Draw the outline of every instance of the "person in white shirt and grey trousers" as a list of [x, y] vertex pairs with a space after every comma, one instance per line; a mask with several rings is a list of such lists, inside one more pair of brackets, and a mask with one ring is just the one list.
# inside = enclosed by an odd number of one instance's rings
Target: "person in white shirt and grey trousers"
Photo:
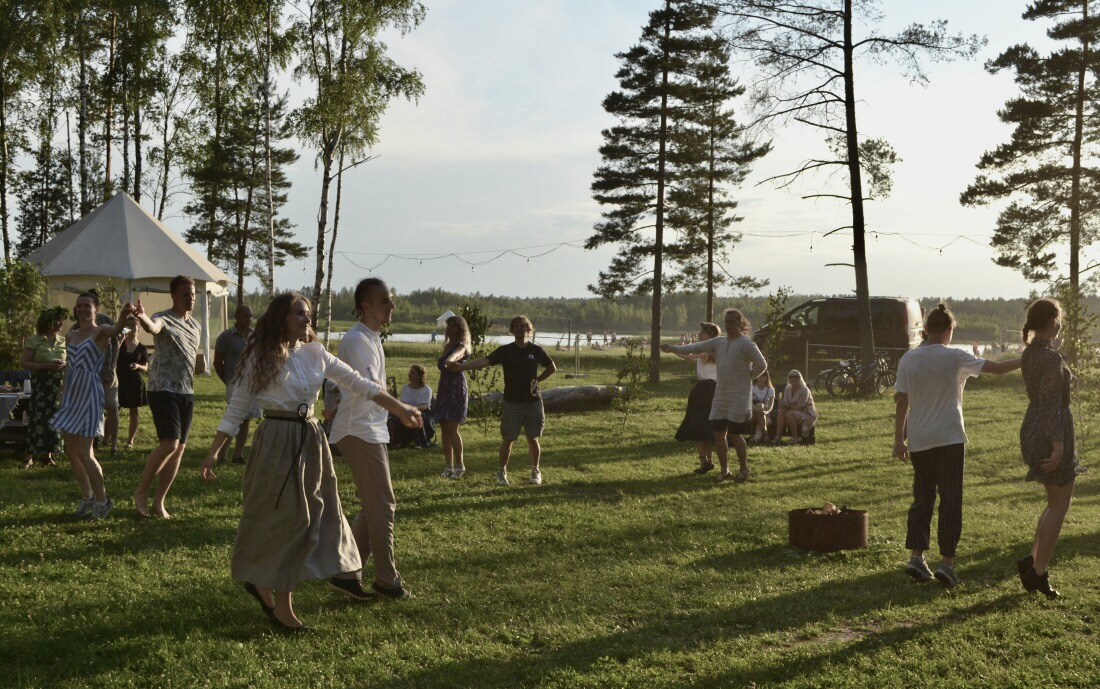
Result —
[[[375, 578], [371, 588], [374, 594], [393, 599], [411, 598], [396, 567], [394, 552], [394, 521], [396, 502], [391, 479], [387, 446], [389, 439], [387, 409], [371, 399], [344, 395], [340, 400], [331, 428], [330, 441], [336, 445], [351, 470], [361, 505], [358, 513], [352, 522], [352, 530], [363, 562], [373, 555]], [[388, 286], [379, 278], [366, 278], [358, 283], [354, 295], [357, 321], [341, 339], [337, 356], [366, 379], [376, 381], [384, 391], [386, 383], [385, 356], [379, 332], [391, 319], [395, 307]], [[419, 426], [420, 411], [410, 407], [416, 414]]]
[[[894, 457], [913, 464], [913, 502], [908, 512], [906, 546], [912, 553], [905, 573], [920, 582], [929, 582], [934, 577], [949, 589], [960, 581], [954, 567], [957, 547], [962, 531], [962, 494], [966, 436], [962, 412], [963, 389], [968, 378], [983, 373], [1004, 374], [1020, 368], [1021, 359], [997, 362], [976, 357], [970, 352], [950, 347], [956, 322], [946, 304], [941, 303], [925, 320], [926, 341], [922, 346], [909, 350], [900, 359], [897, 372]], [[942, 560], [933, 574], [923, 555], [930, 545], [930, 528], [937, 492], [940, 500], [937, 533], [937, 541]]]

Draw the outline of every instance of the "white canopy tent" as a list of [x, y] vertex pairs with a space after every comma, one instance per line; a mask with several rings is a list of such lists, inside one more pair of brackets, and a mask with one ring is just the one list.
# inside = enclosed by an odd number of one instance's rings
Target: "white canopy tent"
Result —
[[452, 310], [448, 310], [441, 315], [442, 316], [437, 317], [436, 322], [437, 326], [441, 327], [445, 327], [446, 320], [456, 315]]
[[[210, 338], [211, 324], [219, 332], [227, 326], [226, 300], [231, 277], [205, 258], [125, 193], [119, 193], [28, 256], [27, 260], [38, 265], [48, 285], [47, 303], [71, 307], [74, 302], [73, 295], [100, 284], [112, 283], [124, 300], [141, 299], [149, 314], [170, 307], [169, 282], [178, 275], [191, 276], [196, 282], [197, 311], [202, 329], [200, 348], [204, 366], [210, 359]], [[215, 321], [211, 323], [211, 299], [215, 302]]]

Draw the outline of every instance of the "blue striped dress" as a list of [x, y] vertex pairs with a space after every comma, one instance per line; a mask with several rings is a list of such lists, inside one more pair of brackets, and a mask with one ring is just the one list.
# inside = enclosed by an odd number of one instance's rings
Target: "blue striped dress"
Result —
[[105, 354], [96, 345], [92, 336], [75, 345], [67, 344], [67, 371], [65, 379], [61, 405], [49, 424], [55, 431], [87, 437], [103, 436], [104, 389], [100, 376]]

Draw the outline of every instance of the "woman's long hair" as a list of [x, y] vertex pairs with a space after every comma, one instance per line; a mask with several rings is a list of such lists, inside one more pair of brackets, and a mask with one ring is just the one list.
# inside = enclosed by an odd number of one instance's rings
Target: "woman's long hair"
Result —
[[443, 346], [444, 353], [448, 352], [455, 344], [462, 344], [465, 348], [467, 354], [472, 354], [472, 348], [470, 331], [467, 323], [463, 316], [453, 315], [446, 320], [446, 327], [457, 326], [459, 330], [458, 339], [452, 340], [446, 337]]
[[[733, 308], [727, 308], [724, 313], [724, 319], [732, 319], [737, 321], [737, 325], [736, 332], [742, 335], [750, 335], [752, 331], [752, 327], [750, 321], [744, 316], [740, 310]], [[727, 322], [727, 327], [730, 325]], [[734, 329], [728, 329], [732, 331]]]
[[774, 390], [774, 386], [771, 379], [770, 372], [766, 370], [754, 379], [754, 384], [762, 379], [765, 383], [764, 388], [770, 388]]
[[[252, 392], [256, 393], [267, 388], [283, 366], [289, 354], [287, 324], [288, 317], [295, 302], [302, 301], [311, 308], [309, 298], [298, 292], [288, 292], [273, 297], [269, 303], [267, 310], [257, 319], [253, 333], [249, 338], [241, 357], [242, 367], [245, 362], [250, 362], [252, 366], [250, 378], [247, 382]], [[317, 339], [312, 328], [308, 328], [305, 342], [313, 342]]]

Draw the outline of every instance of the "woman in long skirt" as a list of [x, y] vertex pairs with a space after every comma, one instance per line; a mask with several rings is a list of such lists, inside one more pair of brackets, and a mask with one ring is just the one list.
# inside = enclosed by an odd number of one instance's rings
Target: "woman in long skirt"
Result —
[[[700, 465], [693, 472], [700, 475], [711, 471], [715, 466], [711, 457], [714, 441], [714, 435], [709, 418], [710, 411], [716, 386], [717, 370], [715, 359], [712, 353], [704, 352], [692, 354], [676, 354], [682, 359], [695, 361], [697, 381], [689, 393], [685, 415], [675, 435], [677, 441], [695, 443]], [[703, 321], [700, 325], [699, 342], [720, 336], [721, 330], [716, 324]]]
[[215, 481], [213, 466], [223, 445], [238, 432], [240, 423], [254, 404], [264, 410], [264, 419], [257, 428], [244, 474], [242, 514], [233, 549], [231, 572], [279, 628], [290, 633], [308, 630], [293, 611], [292, 594], [300, 582], [327, 578], [333, 586], [356, 599], [368, 599], [372, 595], [363, 590], [358, 576], [362, 566], [356, 543], [341, 506], [331, 452], [313, 409], [325, 378], [337, 383], [343, 395], [366, 396], [398, 417], [405, 426], [416, 427], [421, 423], [419, 410], [390, 396], [379, 384], [362, 378], [318, 343], [310, 327], [311, 302], [298, 292], [274, 296], [266, 312], [257, 320], [255, 332], [241, 356], [242, 365], [232, 397], [202, 467], [202, 480]]

